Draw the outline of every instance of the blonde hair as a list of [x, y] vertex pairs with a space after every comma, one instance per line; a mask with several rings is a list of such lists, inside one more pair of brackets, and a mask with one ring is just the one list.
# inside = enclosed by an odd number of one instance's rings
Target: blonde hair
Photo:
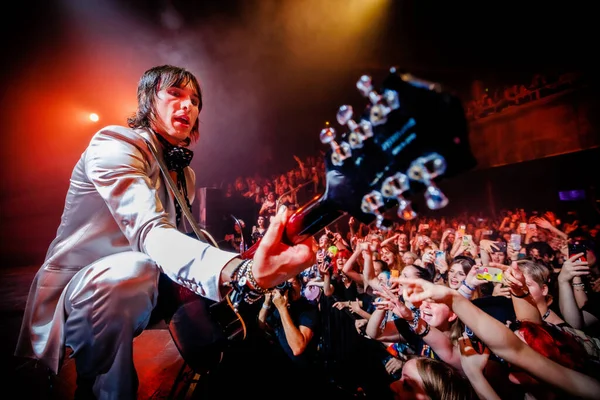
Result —
[[473, 391], [468, 381], [454, 368], [444, 362], [433, 359], [423, 357], [417, 359], [417, 370], [423, 382], [423, 387], [425, 392], [430, 399], [443, 400], [462, 400], [474, 398]]
[[544, 285], [548, 284], [550, 276], [550, 270], [544, 265], [531, 260], [521, 260], [517, 261], [517, 265], [520, 271], [524, 274], [528, 275], [535, 282], [541, 287]]

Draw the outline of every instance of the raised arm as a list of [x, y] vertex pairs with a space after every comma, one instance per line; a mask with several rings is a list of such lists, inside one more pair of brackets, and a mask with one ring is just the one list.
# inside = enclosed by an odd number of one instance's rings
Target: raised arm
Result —
[[540, 380], [561, 389], [567, 393], [587, 399], [597, 399], [600, 392], [600, 382], [586, 375], [562, 366], [538, 353], [522, 341], [503, 324], [483, 311], [452, 289], [430, 283], [421, 279], [407, 279], [401, 278], [400, 282], [405, 286], [405, 293], [413, 304], [417, 304], [426, 299], [443, 302], [449, 305], [458, 316], [474, 333], [481, 340], [488, 346], [493, 353], [510, 363], [528, 372]]

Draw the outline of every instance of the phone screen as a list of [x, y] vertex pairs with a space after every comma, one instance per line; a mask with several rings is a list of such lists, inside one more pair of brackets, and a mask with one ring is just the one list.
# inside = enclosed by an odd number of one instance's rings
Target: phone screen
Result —
[[569, 257], [571, 257], [576, 254], [583, 253], [583, 255], [577, 260], [582, 261], [587, 261], [587, 250], [586, 246], [582, 243], [578, 241], [575, 242], [569, 245]]
[[464, 235], [463, 238], [463, 246], [467, 247], [468, 246], [469, 246], [471, 239], [472, 241], [472, 236], [470, 235]]
[[507, 245], [506, 242], [494, 242], [494, 246], [497, 250], [498, 248], [497, 252], [501, 252], [506, 253], [507, 249]]
[[520, 251], [521, 247], [521, 235], [519, 234], [511, 234], [510, 244], [511, 244], [512, 249], [516, 251]]
[[477, 270], [476, 278], [484, 280], [491, 282], [495, 282], [502, 283], [502, 272], [503, 272], [500, 268], [490, 267], [482, 267]]

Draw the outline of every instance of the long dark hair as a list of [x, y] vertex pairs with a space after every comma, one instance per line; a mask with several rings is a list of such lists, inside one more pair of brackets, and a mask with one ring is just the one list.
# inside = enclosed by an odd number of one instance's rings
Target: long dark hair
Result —
[[[163, 65], [154, 67], [146, 71], [139, 80], [137, 92], [138, 109], [135, 114], [127, 119], [128, 126], [132, 128], [151, 128], [152, 122], [156, 120], [156, 95], [158, 91], [168, 87], [176, 87], [183, 88], [191, 84], [197, 93], [199, 100], [199, 109], [202, 109], [202, 96], [200, 86], [196, 77], [190, 72], [183, 68], [167, 65]], [[199, 137], [199, 118], [190, 133], [192, 141], [196, 141]]]

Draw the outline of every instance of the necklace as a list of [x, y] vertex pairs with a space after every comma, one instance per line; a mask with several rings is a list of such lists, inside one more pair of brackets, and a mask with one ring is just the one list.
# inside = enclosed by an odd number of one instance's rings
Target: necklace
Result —
[[551, 310], [549, 308], [543, 316], [542, 315], [542, 320], [545, 321], [548, 317], [550, 314]]

